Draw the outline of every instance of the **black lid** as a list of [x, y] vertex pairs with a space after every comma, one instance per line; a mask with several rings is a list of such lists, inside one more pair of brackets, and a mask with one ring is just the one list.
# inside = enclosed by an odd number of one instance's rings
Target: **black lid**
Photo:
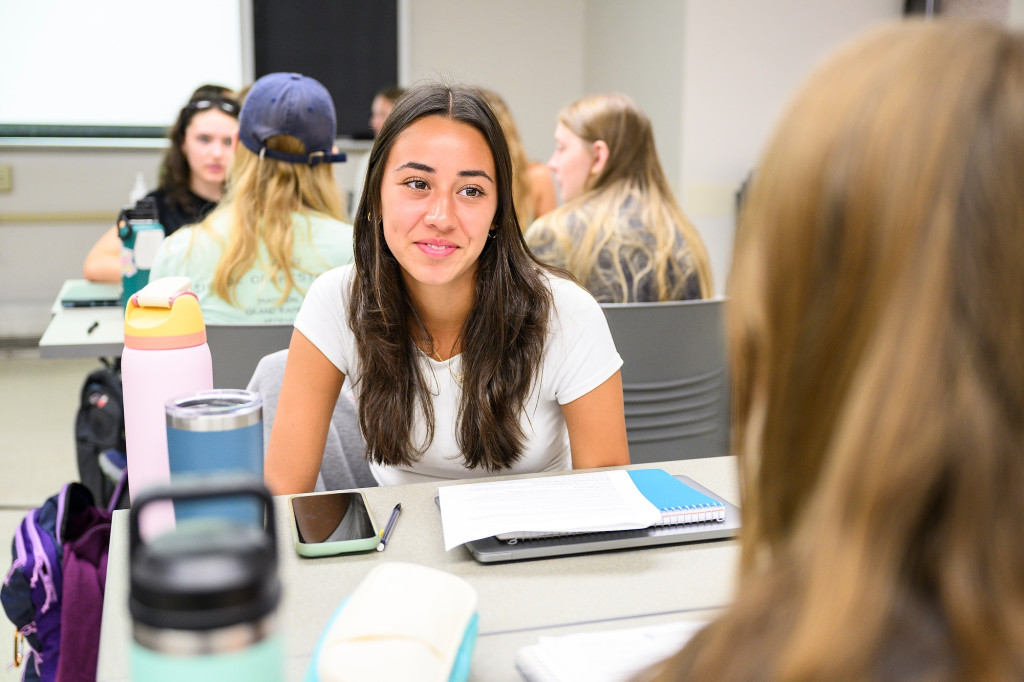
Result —
[[129, 609], [133, 619], [154, 627], [193, 630], [208, 630], [259, 619], [274, 611], [279, 601], [281, 591], [276, 569], [276, 559], [265, 534], [257, 529], [236, 524], [220, 524], [214, 528], [198, 532], [174, 532], [138, 548], [131, 562]]
[[121, 220], [132, 222], [146, 221], [159, 222], [159, 213], [156, 198], [148, 196], [140, 199], [132, 206], [122, 208], [119, 217], [119, 223]]
[[[209, 630], [260, 619], [274, 611], [280, 600], [281, 588], [277, 573], [276, 538], [272, 500], [262, 484], [246, 483], [225, 486], [207, 482], [147, 490], [133, 503], [130, 515], [130, 586], [129, 609], [133, 620], [155, 627], [189, 630]], [[175, 530], [148, 542], [142, 542], [137, 519], [142, 508], [157, 499], [188, 499], [234, 495], [255, 495], [265, 502], [267, 529], [223, 519], [198, 519], [179, 524]]]

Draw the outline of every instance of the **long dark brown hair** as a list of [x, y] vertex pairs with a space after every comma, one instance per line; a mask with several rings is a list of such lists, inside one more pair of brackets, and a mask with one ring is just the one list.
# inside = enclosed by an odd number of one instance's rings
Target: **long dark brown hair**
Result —
[[[414, 307], [403, 280], [401, 267], [384, 240], [381, 207], [381, 186], [387, 160], [398, 135], [416, 120], [429, 116], [439, 116], [473, 126], [485, 137], [494, 158], [498, 199], [492, 239], [488, 239], [478, 261], [475, 302], [461, 332], [462, 394], [455, 435], [467, 467], [496, 471], [510, 467], [520, 456], [526, 438], [519, 419], [541, 367], [551, 301], [549, 286], [539, 271], [546, 268], [534, 259], [524, 242], [514, 209], [510, 153], [501, 126], [481, 95], [471, 88], [432, 83], [408, 91], [388, 117], [370, 153], [367, 177], [354, 224], [355, 273], [348, 319], [356, 339], [359, 358], [359, 420], [371, 462], [407, 466], [418, 459], [434, 437], [434, 417], [428, 380], [420, 370], [418, 342], [432, 347], [432, 340]], [[420, 410], [426, 422], [426, 443], [411, 443], [411, 428], [416, 410]]]
[[215, 107], [237, 119], [240, 107], [237, 101], [233, 99], [231, 90], [222, 86], [206, 84], [199, 87], [192, 94], [187, 104], [181, 109], [175, 122], [168, 132], [170, 146], [164, 157], [159, 174], [159, 188], [169, 201], [192, 213], [192, 199], [190, 191], [191, 171], [182, 149], [185, 138], [185, 133], [194, 116], [210, 107], [199, 108], [195, 104], [207, 101], [212, 102]]

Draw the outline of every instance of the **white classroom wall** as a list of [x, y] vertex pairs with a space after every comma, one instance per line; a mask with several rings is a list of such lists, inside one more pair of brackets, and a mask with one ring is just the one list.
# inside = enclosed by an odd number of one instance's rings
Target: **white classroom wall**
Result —
[[[400, 0], [402, 27], [401, 68], [406, 84], [438, 76], [492, 87], [506, 98], [515, 116], [529, 154], [540, 161], [549, 158], [555, 116], [561, 107], [588, 92], [618, 90], [633, 96], [650, 116], [664, 167], [684, 206], [709, 245], [717, 287], [722, 291], [728, 271], [733, 228], [732, 200], [737, 185], [753, 164], [781, 106], [801, 78], [830, 47], [874, 22], [899, 16], [903, 0], [771, 0], [517, 0]], [[111, 224], [140, 170], [154, 185], [160, 150], [62, 149], [13, 149], [0, 146], [0, 165], [12, 166], [14, 191], [0, 194], [0, 338], [40, 336], [49, 318], [49, 307], [64, 278], [78, 277], [87, 247]], [[1022, 1], [1012, 0], [1011, 19]]]
[[561, 107], [584, 94], [586, 0], [479, 0], [469, 3], [465, 0], [402, 0], [410, 28], [406, 57], [410, 66], [406, 86], [425, 79], [441, 79], [486, 87], [502, 95], [514, 116], [528, 154], [536, 160], [546, 160], [551, 153], [555, 116]]
[[765, 3], [748, 0], [690, 0], [685, 9], [681, 183], [682, 206], [705, 239], [710, 256], [717, 291], [724, 293], [730, 264], [734, 230], [736, 191], [756, 161], [789, 97], [819, 60], [841, 42], [883, 21], [898, 19], [902, 13], [903, 0], [859, 0], [852, 2], [801, 0], [774, 0]]
[[587, 4], [586, 25], [584, 89], [587, 94], [617, 92], [628, 95], [645, 113], [651, 122], [661, 164], [671, 184], [675, 186], [680, 176], [681, 159], [679, 153], [683, 124], [683, 87], [685, 16], [686, 3], [675, 0], [644, 0], [640, 3], [622, 2], [618, 0], [592, 0]]

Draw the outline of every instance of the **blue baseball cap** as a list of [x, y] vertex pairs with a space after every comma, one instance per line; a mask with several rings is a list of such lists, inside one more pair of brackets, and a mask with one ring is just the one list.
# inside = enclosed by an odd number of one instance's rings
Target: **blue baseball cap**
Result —
[[[346, 155], [342, 153], [332, 153], [336, 134], [336, 117], [333, 102], [327, 89], [315, 79], [296, 73], [273, 73], [262, 77], [255, 82], [246, 97], [239, 118], [239, 139], [245, 147], [260, 156], [286, 162], [315, 166], [319, 164], [345, 161]], [[276, 135], [289, 135], [301, 141], [306, 149], [306, 154], [290, 153], [266, 147], [266, 139]]]

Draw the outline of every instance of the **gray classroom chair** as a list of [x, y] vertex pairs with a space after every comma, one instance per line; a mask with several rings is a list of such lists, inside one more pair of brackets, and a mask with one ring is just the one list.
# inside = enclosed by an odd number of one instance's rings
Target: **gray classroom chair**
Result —
[[[315, 490], [342, 490], [366, 487], [375, 487], [377, 484], [371, 473], [365, 457], [365, 444], [360, 432], [354, 403], [343, 394], [336, 404], [329, 429], [322, 463]], [[263, 414], [264, 446], [268, 445], [288, 353], [287, 349], [270, 354], [260, 360], [247, 389], [259, 393], [263, 400]]]
[[729, 455], [729, 415], [728, 378], [723, 321], [724, 298], [715, 299], [653, 303], [602, 304], [617, 349], [623, 360], [622, 375], [627, 433], [631, 463], [641, 463]]
[[288, 348], [294, 326], [290, 324], [268, 324], [266, 325], [206, 325], [207, 342], [210, 348], [212, 358], [214, 387], [240, 389], [247, 385], [261, 358], [276, 351]]

